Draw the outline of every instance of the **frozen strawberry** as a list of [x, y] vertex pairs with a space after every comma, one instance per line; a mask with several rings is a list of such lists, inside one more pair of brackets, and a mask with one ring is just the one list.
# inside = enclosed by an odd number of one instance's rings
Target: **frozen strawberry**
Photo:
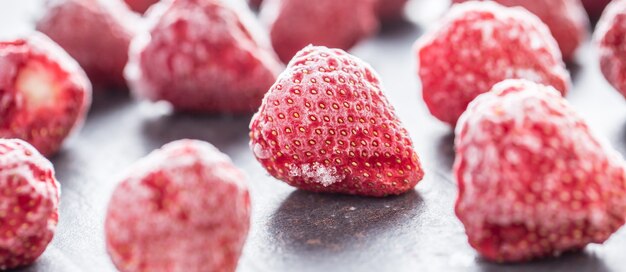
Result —
[[509, 8], [490, 2], [471, 1], [466, 3], [454, 5], [435, 30], [419, 39], [416, 44], [418, 75], [421, 80], [423, 98], [431, 113], [439, 119], [454, 126], [458, 118], [465, 110], [467, 106], [476, 96], [487, 91], [495, 84], [505, 79], [521, 78], [552, 86], [565, 95], [569, 87], [570, 79], [555, 41], [548, 29], [538, 18], [522, 8]]
[[376, 11], [380, 20], [384, 22], [398, 21], [403, 16], [403, 12], [408, 0], [377, 0], [376, 7]]
[[141, 34], [133, 40], [130, 59], [126, 72], [132, 90], [138, 97], [154, 101], [164, 100], [170, 102], [176, 110], [183, 111], [214, 113], [253, 113], [261, 103], [262, 98], [274, 81], [281, 68], [280, 64], [269, 48], [253, 35], [259, 33], [251, 32], [252, 26], [248, 28], [248, 14], [234, 7], [229, 1], [209, 0], [174, 0], [157, 3], [146, 15], [151, 22], [150, 31]]
[[590, 243], [601, 243], [623, 225], [626, 215], [626, 166], [621, 156], [596, 137], [577, 113], [554, 88], [523, 80], [509, 80], [494, 86], [493, 90], [478, 97], [460, 118], [456, 133], [456, 159], [454, 172], [460, 190], [456, 204], [456, 214], [464, 225], [471, 245], [488, 260], [503, 262], [515, 262], [558, 255], [564, 252], [580, 250]]
[[[575, 58], [576, 51], [579, 47], [589, 35], [589, 20], [582, 4], [579, 0], [495, 0], [495, 2], [508, 7], [522, 7], [536, 15], [548, 26], [553, 36], [559, 45], [564, 60], [571, 61]], [[457, 3], [469, 1], [467, 0], [453, 0]]]
[[34, 146], [45, 156], [50, 156], [57, 152], [68, 135], [82, 123], [91, 102], [91, 86], [85, 74], [74, 60], [51, 40], [39, 33], [34, 33], [30, 37], [7, 41], [0, 41], [0, 138], [17, 138], [25, 140]]
[[623, 46], [626, 39], [626, 0], [616, 0], [607, 6], [606, 10], [597, 25], [595, 40], [599, 49], [599, 57], [601, 70], [606, 78], [622, 95], [626, 96], [626, 48]]
[[308, 46], [297, 54], [264, 99], [263, 104], [251, 122], [250, 145], [257, 159], [271, 175], [295, 187], [310, 191], [382, 197], [381, 196], [400, 194], [412, 189], [422, 178], [424, 174], [417, 155], [413, 148], [411, 139], [381, 90], [381, 84], [378, 76], [369, 65], [339, 49]]
[[125, 0], [126, 4], [134, 11], [143, 14], [149, 7], [158, 2], [160, 1], [158, 0]]
[[261, 13], [262, 18], [270, 25], [270, 33], [272, 44], [281, 60], [286, 63], [300, 50], [310, 44], [320, 45], [348, 50], [360, 41], [374, 33], [378, 27], [378, 21], [374, 6], [378, 0], [318, 0], [314, 1], [308, 0], [268, 0], [264, 3]]
[[126, 88], [126, 83], [122, 73], [127, 62], [129, 45], [135, 31], [132, 27], [137, 24], [135, 15], [119, 0], [48, 0], [43, 17], [38, 20], [36, 28], [47, 35], [67, 51], [81, 66], [86, 72], [94, 86], [100, 88]]
[[603, 11], [607, 5], [612, 1], [610, 0], [582, 0], [582, 2], [588, 14], [592, 20], [597, 20], [601, 16]]
[[10, 269], [31, 264], [42, 254], [53, 237], [58, 220], [59, 185], [55, 178], [52, 164], [29, 144], [21, 140], [11, 139], [0, 139], [0, 270]]
[[180, 140], [166, 145], [142, 159], [129, 169], [128, 173], [114, 192], [109, 205], [105, 225], [107, 249], [116, 267], [123, 272], [138, 271], [235, 271], [248, 231], [250, 222], [250, 200], [243, 173], [234, 166], [228, 157], [208, 143], [195, 140]]

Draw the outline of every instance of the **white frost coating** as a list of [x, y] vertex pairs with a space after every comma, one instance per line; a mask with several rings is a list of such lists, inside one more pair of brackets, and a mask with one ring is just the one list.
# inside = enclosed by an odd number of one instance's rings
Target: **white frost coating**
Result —
[[312, 164], [303, 164], [299, 166], [293, 164], [290, 166], [289, 175], [292, 177], [298, 177], [303, 178], [310, 179], [314, 182], [322, 184], [325, 187], [327, 187], [342, 180], [343, 176], [337, 174], [337, 171], [335, 167], [328, 167], [316, 162]]
[[255, 143], [253, 147], [253, 151], [256, 157], [260, 159], [267, 159], [271, 157], [271, 152], [268, 150], [263, 148], [259, 143]]

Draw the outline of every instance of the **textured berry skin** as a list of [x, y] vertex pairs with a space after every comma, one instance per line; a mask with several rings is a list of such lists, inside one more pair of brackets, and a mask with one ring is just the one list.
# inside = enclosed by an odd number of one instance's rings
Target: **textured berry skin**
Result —
[[597, 20], [601, 16], [603, 11], [607, 5], [612, 1], [610, 0], [582, 0], [582, 2], [588, 14], [592, 20]]
[[153, 101], [164, 100], [170, 102], [175, 109], [181, 111], [212, 113], [250, 113], [255, 111], [260, 104], [263, 96], [275, 80], [282, 66], [270, 50], [258, 41], [245, 23], [247, 14], [227, 5], [229, 1], [207, 0], [176, 0], [157, 3], [146, 15], [151, 23], [149, 31], [141, 34], [133, 40], [130, 56], [130, 62], [126, 69], [126, 75], [136, 96]]
[[582, 250], [588, 243], [601, 243], [623, 225], [626, 214], [626, 176], [624, 161], [618, 153], [602, 143], [589, 129], [587, 125], [561, 95], [553, 88], [523, 80], [508, 80], [495, 86], [491, 92], [481, 95], [472, 103], [460, 119], [456, 134], [456, 159], [454, 172], [459, 186], [459, 193], [456, 205], [456, 214], [464, 225], [471, 245], [488, 260], [503, 262], [516, 262], [559, 255], [564, 252]]
[[250, 200], [243, 173], [234, 166], [228, 157], [208, 143], [195, 140], [180, 140], [167, 144], [139, 161], [130, 168], [126, 176], [114, 192], [109, 205], [105, 223], [106, 241], [108, 251], [116, 267], [122, 272], [155, 271], [215, 271], [226, 272], [235, 270], [250, 224]]
[[378, 197], [400, 194], [412, 189], [422, 178], [424, 174], [418, 157], [413, 148], [411, 139], [382, 92], [379, 77], [369, 65], [339, 49], [308, 46], [297, 54], [263, 100], [263, 104], [251, 122], [250, 145], [257, 159], [271, 175], [297, 188], [317, 192], [337, 193]]
[[270, 35], [272, 44], [280, 59], [286, 63], [300, 50], [310, 44], [320, 45], [347, 50], [351, 48], [360, 41], [374, 33], [378, 28], [378, 21], [374, 6], [377, 0], [318, 0], [314, 1], [308, 0], [267, 0], [262, 7], [261, 16], [270, 26]]
[[9, 41], [0, 41], [0, 117], [0, 138], [17, 138], [25, 140], [34, 146], [45, 156], [50, 156], [57, 152], [68, 135], [82, 124], [91, 102], [91, 86], [84, 72], [74, 60], [51, 40], [39, 33], [35, 33], [28, 37]]
[[454, 5], [438, 28], [419, 39], [415, 45], [417, 58], [418, 75], [421, 80], [423, 98], [431, 113], [440, 120], [454, 126], [466, 107], [476, 96], [487, 91], [495, 84], [505, 79], [521, 78], [552, 86], [564, 94], [569, 90], [570, 80], [556, 43], [546, 26], [536, 17], [521, 7], [509, 8], [490, 2], [472, 1]]
[[67, 51], [78, 62], [88, 75], [93, 85], [98, 88], [126, 88], [126, 82], [123, 76], [123, 70], [128, 60], [128, 53], [130, 41], [136, 32], [134, 28], [137, 24], [138, 17], [127, 8], [121, 0], [48, 0], [43, 17], [37, 23], [36, 28], [47, 35]]
[[[536, 15], [547, 25], [558, 44], [564, 60], [569, 61], [574, 60], [576, 51], [580, 46], [589, 36], [589, 20], [584, 8], [580, 0], [495, 0], [495, 2], [508, 7], [522, 7]], [[468, 0], [453, 0], [457, 3], [470, 1]]]
[[622, 95], [626, 96], [626, 49], [623, 44], [626, 39], [626, 1], [622, 0], [616, 0], [609, 4], [597, 25], [595, 36], [596, 43], [599, 49], [599, 57], [601, 70], [605, 77]]
[[33, 147], [24, 141], [15, 139], [0, 139], [0, 270], [10, 269], [31, 264], [42, 254], [53, 237], [58, 220], [59, 185], [55, 178], [52, 164]]
[[126, 4], [130, 7], [130, 9], [134, 11], [142, 14], [147, 11], [148, 8], [159, 1], [160, 0], [125, 0]]

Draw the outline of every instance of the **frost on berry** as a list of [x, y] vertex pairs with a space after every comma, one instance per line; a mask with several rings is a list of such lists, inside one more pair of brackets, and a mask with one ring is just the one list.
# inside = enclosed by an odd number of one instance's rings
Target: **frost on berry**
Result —
[[278, 75], [281, 65], [268, 47], [259, 36], [258, 29], [252, 24], [249, 12], [244, 12], [228, 1], [210, 0], [176, 0], [157, 3], [147, 14], [148, 30], [135, 37], [131, 45], [129, 62], [125, 71], [133, 93], [141, 98], [156, 101], [168, 101], [176, 110], [209, 113], [250, 113], [257, 109], [261, 102], [262, 98]]
[[[495, 0], [493, 1], [508, 7], [523, 7], [537, 16], [547, 25], [558, 44], [564, 59], [569, 62], [574, 59], [576, 51], [580, 46], [589, 36], [589, 20], [584, 8], [579, 0]], [[467, 0], [453, 0], [458, 3], [469, 1]]]
[[109, 205], [105, 225], [107, 248], [112, 259], [119, 271], [235, 271], [248, 232], [250, 221], [250, 200], [243, 173], [235, 167], [227, 156], [208, 143], [195, 140], [180, 140], [168, 144], [150, 154], [133, 165], [114, 192]]
[[411, 189], [422, 179], [423, 173], [418, 157], [413, 148], [411, 140], [382, 91], [379, 78], [370, 66], [341, 50], [323, 47], [309, 46], [298, 53], [265, 97], [262, 106], [251, 122], [250, 146], [254, 154], [271, 175], [295, 187], [311, 191], [376, 196], [399, 194]]
[[456, 214], [465, 226], [470, 244], [488, 260], [515, 262], [558, 255], [564, 252], [580, 250], [590, 243], [601, 243], [623, 225], [626, 214], [626, 166], [621, 156], [591, 132], [587, 125], [554, 88], [522, 80], [509, 80], [498, 84], [489, 92], [481, 95], [472, 103], [460, 119], [457, 127], [455, 145], [456, 153], [455, 174], [459, 187], [459, 194], [456, 205]]
[[622, 0], [617, 0], [608, 5], [605, 12], [598, 23], [595, 35], [595, 39], [599, 49], [600, 65], [602, 71], [605, 77], [622, 95], [626, 96], [626, 49], [623, 45], [626, 35], [626, 1]]
[[566, 93], [570, 84], [570, 78], [563, 62], [557, 45], [546, 26], [536, 17], [521, 7], [509, 8], [490, 2], [471, 1], [466, 3], [454, 5], [436, 29], [418, 40], [415, 46], [417, 58], [418, 76], [421, 80], [424, 101], [433, 115], [444, 122], [455, 125], [459, 116], [464, 112], [467, 106], [476, 96], [487, 91], [495, 84], [505, 79], [526, 79], [554, 87], [562, 93]]
[[109, 88], [126, 88], [126, 82], [123, 76], [124, 67], [128, 61], [128, 53], [130, 41], [135, 34], [140, 23], [138, 16], [129, 10], [121, 0], [48, 0], [46, 4], [43, 16], [37, 22], [37, 29], [47, 35], [71, 55], [81, 66], [86, 72], [94, 86], [102, 89]]
[[51, 156], [59, 150], [64, 140], [77, 128], [81, 125], [91, 102], [91, 86], [84, 72], [73, 59], [57, 45], [45, 36], [39, 33], [35, 33], [28, 37], [12, 40], [0, 41], [0, 94], [0, 112], [2, 116], [0, 120], [0, 138], [17, 138], [25, 140], [31, 144], [46, 156]]
[[0, 139], [0, 270], [5, 270], [31, 264], [42, 254], [53, 237], [58, 221], [59, 186], [54, 176], [54, 170], [52, 164], [47, 160], [29, 144], [20, 140]]

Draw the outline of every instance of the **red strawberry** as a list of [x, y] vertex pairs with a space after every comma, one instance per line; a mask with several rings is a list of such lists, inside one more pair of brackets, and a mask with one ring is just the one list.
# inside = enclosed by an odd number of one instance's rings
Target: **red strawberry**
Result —
[[110, 255], [117, 268], [122, 272], [131, 271], [235, 271], [240, 254], [248, 232], [250, 221], [250, 199], [242, 172], [233, 165], [229, 158], [208, 143], [194, 140], [182, 140], [170, 143], [155, 151], [132, 166], [124, 179], [114, 192], [109, 205], [105, 225], [107, 248]]
[[491, 92], [479, 96], [462, 116], [457, 127], [455, 174], [460, 190], [456, 205], [456, 214], [464, 224], [471, 245], [487, 259], [502, 262], [515, 262], [558, 255], [564, 252], [580, 250], [590, 243], [601, 243], [623, 225], [626, 217], [626, 166], [621, 156], [595, 136], [576, 112], [554, 88], [522, 80], [509, 80], [496, 85]]
[[88, 75], [94, 86], [101, 88], [126, 88], [126, 83], [122, 73], [128, 59], [128, 51], [130, 42], [136, 31], [133, 27], [138, 24], [136, 15], [131, 12], [120, 0], [49, 0], [45, 9], [45, 14], [37, 23], [37, 29], [47, 35], [67, 51], [72, 57], [76, 59]]
[[147, 11], [149, 7], [158, 2], [160, 1], [158, 0], [125, 0], [126, 4], [134, 11], [142, 14]]
[[[582, 4], [580, 0], [495, 0], [495, 2], [508, 7], [514, 7], [519, 6], [524, 8], [536, 15], [548, 26], [553, 36], [559, 45], [564, 60], [571, 61], [575, 58], [576, 51], [580, 46], [589, 36], [589, 20]], [[453, 0], [457, 3], [469, 1], [470, 0]]]
[[53, 237], [58, 220], [59, 185], [55, 178], [52, 164], [29, 144], [20, 140], [10, 139], [0, 139], [0, 270], [10, 269], [31, 264], [42, 254]]
[[8, 41], [0, 41], [0, 117], [0, 138], [19, 138], [27, 141], [33, 145], [44, 155], [51, 156], [59, 150], [62, 143], [69, 134], [82, 123], [91, 102], [91, 86], [86, 76], [75, 61], [53, 42], [43, 35], [36, 33], [29, 37]]
[[380, 20], [384, 22], [388, 22], [397, 21], [403, 16], [403, 12], [408, 0], [377, 0], [376, 5], [376, 11]]
[[595, 39], [599, 49], [599, 57], [601, 70], [606, 79], [626, 98], [626, 48], [623, 46], [626, 39], [626, 0], [616, 0], [607, 6], [606, 11], [598, 22], [595, 35]]
[[134, 39], [126, 72], [133, 91], [137, 96], [154, 101], [163, 100], [170, 102], [175, 109], [182, 111], [217, 113], [252, 113], [260, 104], [263, 96], [275, 80], [282, 66], [270, 50], [257, 40], [247, 23], [250, 15], [231, 6], [228, 1], [208, 0], [174, 0], [157, 3], [147, 14], [148, 20], [152, 22], [149, 31], [141, 34]]
[[340, 193], [377, 197], [403, 193], [413, 188], [423, 178], [423, 171], [408, 134], [382, 92], [379, 77], [369, 65], [339, 49], [308, 46], [296, 54], [285, 71], [267, 94], [260, 109], [251, 122], [250, 145], [257, 158], [271, 175], [297, 188], [318, 192]]
[[464, 112], [467, 106], [476, 96], [487, 91], [495, 84], [506, 79], [521, 78], [552, 86], [564, 94], [568, 91], [570, 83], [569, 75], [562, 60], [556, 43], [546, 26], [535, 16], [521, 8], [509, 8], [490, 2], [470, 1], [466, 3], [454, 5], [438, 27], [432, 32], [420, 38], [416, 44], [418, 75], [421, 79], [423, 99], [433, 115], [444, 122], [455, 125], [459, 116]]
[[582, 2], [587, 12], [592, 20], [597, 20], [601, 16], [603, 11], [607, 5], [612, 1], [610, 0], [582, 0]]
[[308, 0], [271, 0], [263, 4], [261, 15], [270, 25], [270, 35], [273, 46], [281, 60], [286, 63], [301, 49], [310, 44], [322, 45], [347, 50], [363, 39], [374, 33], [378, 26], [374, 6], [377, 0], [318, 0], [314, 1]]

